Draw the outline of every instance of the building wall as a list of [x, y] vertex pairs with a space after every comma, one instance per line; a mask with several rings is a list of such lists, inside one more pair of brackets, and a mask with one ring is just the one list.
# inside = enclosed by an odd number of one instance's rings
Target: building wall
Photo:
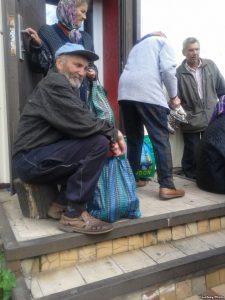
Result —
[[102, 0], [95, 0], [93, 3], [93, 39], [94, 43], [95, 51], [99, 56], [99, 60], [95, 63], [98, 68], [98, 73], [100, 82], [104, 85], [104, 80], [103, 61], [103, 9]]
[[109, 0], [105, 1], [103, 0], [103, 47], [104, 51], [103, 55], [104, 75], [104, 86], [108, 93], [109, 101], [114, 112], [115, 118], [118, 125], [119, 121], [119, 111], [117, 99], [118, 84], [119, 76], [119, 28], [118, 30], [119, 19], [118, 0]]
[[7, 119], [6, 98], [5, 76], [5, 64], [4, 57], [3, 36], [3, 30], [2, 11], [2, 7], [0, 4], [0, 62], [1, 60], [0, 69], [0, 184], [3, 183], [9, 183], [10, 179], [9, 170], [9, 157], [8, 136]]

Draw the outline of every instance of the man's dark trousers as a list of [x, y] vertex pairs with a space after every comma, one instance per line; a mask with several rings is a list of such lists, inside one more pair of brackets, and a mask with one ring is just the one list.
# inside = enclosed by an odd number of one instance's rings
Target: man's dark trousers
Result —
[[183, 132], [184, 146], [184, 150], [182, 160], [182, 170], [185, 175], [189, 178], [194, 179], [196, 178], [196, 158], [197, 152], [203, 132], [187, 133]]
[[171, 149], [169, 139], [169, 134], [167, 122], [167, 117], [169, 109], [161, 106], [135, 101], [123, 100], [119, 102], [121, 109], [124, 122], [124, 127], [127, 138], [128, 148], [128, 158], [134, 174], [137, 180], [136, 172], [140, 167], [141, 151], [143, 142], [144, 132], [143, 125], [145, 125], [152, 143], [155, 155], [158, 179], [159, 184], [161, 188], [174, 188], [174, 185], [172, 173], [172, 160]]
[[13, 162], [17, 175], [24, 181], [30, 183], [61, 184], [62, 186], [59, 196], [59, 198], [55, 200], [60, 204], [67, 205], [69, 200], [70, 203], [79, 204], [83, 206], [87, 201], [91, 199], [107, 155], [109, 144], [108, 140], [103, 134], [81, 139], [73, 139], [61, 140], [53, 144], [36, 148], [29, 151], [19, 153], [13, 158]]

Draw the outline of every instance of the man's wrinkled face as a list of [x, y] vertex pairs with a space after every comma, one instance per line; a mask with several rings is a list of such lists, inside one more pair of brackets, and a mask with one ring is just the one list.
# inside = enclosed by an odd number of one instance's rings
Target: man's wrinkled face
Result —
[[56, 62], [56, 66], [59, 73], [64, 74], [69, 81], [73, 88], [79, 88], [82, 82], [82, 81], [86, 74], [88, 67], [88, 62], [86, 58], [79, 56], [71, 55], [62, 55], [57, 58]]
[[183, 55], [186, 56], [187, 62], [190, 66], [197, 66], [199, 63], [200, 47], [199, 43], [195, 42], [196, 43], [191, 43], [187, 45], [185, 49], [183, 51]]

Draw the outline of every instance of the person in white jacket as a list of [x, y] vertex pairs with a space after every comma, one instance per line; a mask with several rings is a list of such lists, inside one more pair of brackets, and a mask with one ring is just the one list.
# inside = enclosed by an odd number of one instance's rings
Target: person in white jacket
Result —
[[[172, 160], [167, 121], [169, 111], [169, 107], [180, 107], [180, 100], [177, 96], [176, 64], [173, 50], [164, 34], [157, 32], [148, 35], [142, 38], [130, 51], [127, 62], [119, 80], [118, 95], [118, 99], [124, 123], [124, 129], [127, 137], [128, 153], [128, 159], [130, 163], [137, 183], [137, 187], [142, 186], [142, 183], [136, 173], [140, 166], [141, 152], [145, 126], [152, 142], [155, 156], [158, 180], [160, 186], [159, 193], [159, 199], [164, 200], [185, 196], [184, 190], [175, 188], [172, 173]], [[163, 88], [164, 85], [170, 99], [168, 104]]]

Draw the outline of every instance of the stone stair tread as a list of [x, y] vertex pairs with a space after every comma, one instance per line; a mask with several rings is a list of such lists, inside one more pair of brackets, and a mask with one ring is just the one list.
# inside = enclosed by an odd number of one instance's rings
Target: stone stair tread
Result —
[[[223, 258], [225, 255], [225, 243], [220, 243], [222, 237], [225, 237], [225, 230], [221, 230], [220, 232], [212, 232], [196, 237], [189, 237], [183, 240], [175, 241], [155, 245], [121, 254], [115, 254], [103, 259], [78, 264], [72, 267], [64, 268], [60, 270], [48, 271], [35, 274], [30, 278], [26, 278], [27, 283], [31, 290], [34, 299], [45, 297], [57, 293], [55, 294], [71, 289], [96, 284], [115, 278], [119, 276], [123, 276], [129, 281], [129, 274], [145, 270], [153, 274], [165, 266], [167, 266], [169, 271], [175, 265], [184, 267], [186, 261], [191, 264], [198, 257], [210, 257], [210, 253], [222, 250]], [[191, 251], [186, 251], [187, 247], [193, 250]], [[60, 299], [60, 294], [55, 298], [56, 299]], [[50, 297], [49, 299], [55, 299]]]
[[[224, 195], [219, 195], [205, 192], [199, 189], [194, 182], [179, 177], [175, 177], [175, 185], [186, 189], [186, 194], [184, 198], [179, 198], [168, 201], [160, 201], [158, 198], [158, 183], [151, 181], [143, 188], [137, 190], [142, 213], [142, 218], [135, 220], [120, 220], [114, 224], [115, 230], [108, 234], [91, 237], [86, 235], [75, 233], [64, 233], [57, 228], [58, 222], [49, 219], [43, 220], [28, 219], [22, 216], [16, 195], [12, 197], [7, 194], [1, 193], [0, 214], [0, 235], [2, 231], [2, 238], [7, 259], [10, 261], [22, 259], [27, 259], [37, 256], [76, 248], [101, 242], [105, 242], [125, 237], [128, 235], [136, 235], [151, 231], [172, 227], [183, 224], [189, 224], [189, 235], [197, 235], [197, 228], [196, 223], [191, 226], [193, 222], [223, 216], [225, 215], [225, 206]], [[182, 238], [182, 232], [177, 231], [178, 238]], [[225, 228], [225, 221], [220, 225]]]
[[220, 285], [213, 287], [210, 289], [209, 289], [201, 295], [196, 295], [183, 299], [186, 300], [194, 300], [211, 299], [221, 299], [221, 300], [225, 298], [225, 284], [220, 284]]
[[[194, 208], [199, 208], [203, 206], [213, 205], [217, 204], [224, 203], [224, 199], [223, 195], [217, 195], [199, 190], [195, 183], [186, 179], [175, 177], [175, 184], [180, 187], [183, 187], [186, 191], [185, 197], [162, 202], [158, 198], [158, 183], [151, 181], [143, 188], [137, 190], [137, 193], [140, 200], [140, 206], [142, 214], [142, 218], [147, 217], [154, 216], [181, 211], [190, 210]], [[62, 234], [64, 233], [57, 228], [58, 222], [49, 219], [43, 220], [38, 220], [26, 218], [23, 217], [20, 209], [18, 200], [16, 195], [10, 197], [6, 195], [7, 200], [3, 204], [5, 210], [10, 224], [16, 238], [18, 242], [30, 240], [37, 238]]]

